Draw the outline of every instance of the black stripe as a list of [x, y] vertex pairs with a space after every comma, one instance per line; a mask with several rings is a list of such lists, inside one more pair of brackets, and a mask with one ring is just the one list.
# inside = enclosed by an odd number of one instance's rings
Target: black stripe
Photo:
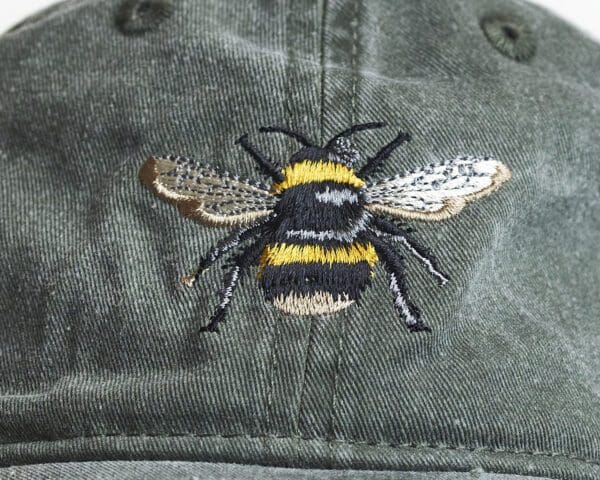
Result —
[[360, 262], [355, 264], [334, 264], [330, 266], [321, 264], [303, 264], [299, 263], [279, 266], [268, 266], [263, 269], [260, 282], [267, 299], [271, 301], [278, 296], [293, 293], [307, 294], [321, 291], [331, 293], [334, 297], [346, 294], [351, 300], [358, 300], [362, 291], [370, 285], [372, 268], [365, 262]]
[[305, 160], [322, 161], [326, 163], [328, 155], [328, 151], [321, 147], [305, 147], [300, 150], [293, 155], [290, 160], [289, 164], [299, 163]]
[[326, 249], [348, 246], [357, 243], [363, 244], [368, 243], [368, 229], [358, 233], [355, 238], [351, 241], [332, 239], [326, 239], [322, 240], [318, 239], [304, 239], [296, 237], [288, 237], [287, 233], [292, 230], [289, 226], [287, 219], [283, 219], [280, 224], [280, 226], [273, 234], [272, 239], [273, 243], [282, 243], [294, 245], [313, 245], [320, 246]]
[[[278, 217], [286, 219], [286, 228], [294, 229], [323, 230], [346, 230], [364, 215], [364, 199], [360, 190], [355, 188], [333, 182], [319, 182], [295, 186], [283, 192], [275, 207], [275, 211]], [[330, 203], [326, 204], [317, 200], [316, 193], [324, 192], [328, 186], [332, 190], [338, 190], [349, 189], [358, 194], [358, 203], [352, 203], [346, 202], [339, 206]]]

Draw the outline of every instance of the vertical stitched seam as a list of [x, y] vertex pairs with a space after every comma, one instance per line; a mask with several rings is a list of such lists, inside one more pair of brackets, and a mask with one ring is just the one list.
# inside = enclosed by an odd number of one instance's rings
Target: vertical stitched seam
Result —
[[321, 17], [321, 27], [320, 50], [320, 67], [321, 71], [320, 86], [320, 143], [324, 143], [325, 134], [324, 129], [325, 92], [326, 88], [326, 61], [325, 57], [326, 51], [325, 40], [326, 40], [325, 36], [327, 16], [327, 4], [328, 0], [322, 0]]
[[[271, 432], [273, 425], [273, 402], [274, 380], [277, 367], [277, 361], [276, 352], [278, 348], [278, 341], [279, 331], [277, 319], [274, 319], [274, 324], [270, 331], [270, 376], [267, 394], [267, 411], [266, 428], [267, 432]], [[286, 8], [284, 21], [286, 56], [286, 61], [284, 70], [285, 74], [285, 83], [284, 87], [285, 99], [284, 105], [286, 121], [289, 126], [292, 117], [291, 110], [291, 102], [290, 97], [291, 93], [290, 84], [290, 76], [292, 57], [292, 51], [290, 39], [290, 19], [292, 8], [292, 4], [286, 4]], [[288, 143], [290, 145], [291, 139]]]
[[[325, 34], [327, 15], [327, 0], [322, 0], [321, 9], [321, 25], [319, 53], [320, 59], [320, 138], [320, 143], [324, 143], [324, 120], [325, 98], [325, 76], [326, 72], [325, 63]], [[314, 338], [315, 319], [311, 318], [307, 341], [305, 351], [303, 368], [298, 395], [298, 402], [295, 423], [295, 430], [300, 437], [300, 418], [303, 406], [306, 388], [306, 381], [308, 365], [308, 358]]]
[[351, 93], [351, 125], [356, 124], [357, 112], [357, 101], [358, 79], [358, 60], [357, 56], [358, 52], [358, 37], [360, 0], [355, 0], [353, 3], [353, 16], [351, 25], [352, 27], [352, 36], [351, 59], [352, 84]]
[[[290, 100], [291, 92], [291, 84], [290, 75], [292, 63], [292, 59], [293, 51], [290, 39], [290, 20], [292, 12], [292, 3], [287, 4], [287, 9], [284, 22], [285, 28], [286, 55], [285, 76], [285, 113], [288, 124], [291, 128], [290, 121], [292, 120], [291, 99]], [[288, 144], [293, 145], [293, 140], [290, 139]]]
[[267, 411], [266, 428], [267, 432], [271, 432], [272, 422], [272, 410], [274, 383], [274, 378], [276, 371], [276, 352], [278, 333], [278, 323], [277, 319], [274, 319], [272, 328], [270, 330], [270, 337], [269, 341], [270, 345], [270, 361], [266, 368], [267, 370], [270, 366], [269, 384], [267, 394]]
[[300, 430], [300, 417], [302, 412], [302, 408], [304, 400], [304, 395], [306, 388], [306, 379], [308, 364], [308, 357], [310, 353], [314, 337], [314, 331], [315, 319], [311, 318], [309, 331], [306, 344], [302, 377], [300, 381], [300, 387], [298, 395], [298, 402], [296, 419], [295, 423], [296, 431], [298, 436], [301, 437]]
[[331, 403], [331, 408], [328, 440], [332, 441], [330, 444], [330, 459], [331, 465], [333, 468], [335, 459], [336, 447], [334, 444], [336, 424], [338, 401], [338, 392], [340, 372], [341, 370], [342, 358], [344, 355], [347, 342], [345, 341], [347, 333], [349, 320], [348, 315], [343, 315], [341, 332], [339, 332], [339, 337], [337, 353], [337, 359], [333, 381], [333, 389]]
[[[349, 317], [346, 314], [342, 320], [343, 324], [339, 339], [335, 374], [333, 381], [333, 391], [331, 404], [330, 423], [330, 439], [335, 440], [338, 412], [339, 383], [342, 365], [342, 359], [345, 354], [347, 345], [346, 338], [348, 330]], [[358, 36], [359, 22], [360, 0], [354, 0], [352, 19], [350, 24], [352, 29], [351, 63], [351, 80], [352, 84], [351, 89], [351, 107], [350, 116], [352, 125], [356, 122], [357, 112], [357, 105], [356, 98], [357, 94], [358, 72]], [[330, 444], [330, 459], [331, 465], [333, 468], [336, 455], [336, 447], [332, 441]]]

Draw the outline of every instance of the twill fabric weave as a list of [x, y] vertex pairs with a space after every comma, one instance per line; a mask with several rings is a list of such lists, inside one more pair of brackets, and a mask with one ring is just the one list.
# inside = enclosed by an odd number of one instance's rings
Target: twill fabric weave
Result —
[[[95, 461], [153, 460], [263, 465], [268, 468], [348, 470], [347, 477], [316, 473], [309, 478], [396, 478], [391, 472], [450, 472], [431, 478], [505, 479], [492, 473], [569, 480], [600, 479], [600, 47], [549, 13], [522, 2], [488, 0], [176, 1], [168, 15], [145, 33], [120, 29], [115, 19], [123, 2], [114, 0], [66, 1], [0, 36], [0, 466]], [[385, 272], [379, 265], [360, 303], [331, 316], [287, 316], [265, 301], [254, 273], [244, 278], [219, 334], [199, 333], [209, 318], [221, 287], [222, 270], [214, 267], [192, 289], [179, 285], [203, 255], [226, 231], [195, 224], [152, 196], [138, 180], [139, 167], [152, 155], [182, 154], [247, 178], [265, 180], [236, 141], [243, 133], [283, 165], [298, 148], [296, 141], [277, 135], [257, 134], [258, 126], [286, 125], [322, 142], [354, 123], [385, 120], [390, 127], [354, 136], [364, 159], [404, 130], [413, 140], [391, 155], [377, 175], [391, 176], [416, 167], [466, 155], [488, 155], [506, 163], [513, 177], [495, 194], [468, 205], [459, 215], [438, 222], [409, 221], [414, 236], [433, 251], [451, 281], [441, 289], [419, 263], [407, 257], [408, 282], [414, 304], [420, 305], [432, 333], [409, 333], [394, 310]], [[535, 39], [536, 49], [526, 61], [502, 54], [482, 31], [481, 19], [493, 14], [520, 18]]]

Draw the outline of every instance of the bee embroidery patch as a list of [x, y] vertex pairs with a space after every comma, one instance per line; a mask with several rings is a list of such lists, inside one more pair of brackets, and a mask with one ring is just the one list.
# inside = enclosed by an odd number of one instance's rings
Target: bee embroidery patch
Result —
[[359, 166], [360, 154], [350, 141], [350, 136], [360, 131], [383, 127], [384, 123], [369, 123], [354, 126], [336, 135], [322, 148], [300, 134], [281, 127], [260, 128], [261, 132], [278, 132], [292, 137], [303, 146], [283, 168], [258, 150], [244, 135], [236, 142], [250, 154], [262, 171], [272, 179], [270, 187], [257, 182], [246, 181], [182, 157], [151, 157], [140, 170], [141, 181], [159, 196], [175, 204], [183, 215], [206, 225], [233, 228], [232, 232], [207, 253], [194, 273], [181, 281], [191, 287], [203, 272], [225, 255], [231, 259], [214, 315], [201, 331], [216, 332], [225, 318], [236, 288], [245, 273], [253, 266], [258, 266], [258, 280], [266, 299], [285, 314], [313, 315], [328, 314], [345, 309], [359, 300], [363, 291], [370, 285], [375, 265], [380, 262], [389, 275], [389, 285], [396, 309], [411, 332], [429, 330], [409, 296], [404, 258], [395, 247], [399, 246], [418, 260], [442, 286], [450, 279], [440, 268], [434, 256], [412, 236], [409, 229], [393, 220], [442, 220], [458, 213], [466, 203], [491, 193], [510, 178], [510, 171], [504, 164], [491, 158], [466, 156], [414, 170], [389, 178], [371, 182], [367, 181], [398, 147], [411, 139], [407, 133], [399, 133], [396, 138]]

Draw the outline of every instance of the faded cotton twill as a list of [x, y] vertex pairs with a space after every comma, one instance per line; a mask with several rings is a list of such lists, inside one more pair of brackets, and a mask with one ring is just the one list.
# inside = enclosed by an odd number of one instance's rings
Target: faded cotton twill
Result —
[[112, 480], [116, 478], [127, 480], [148, 479], [197, 480], [221, 480], [225, 478], [233, 480], [262, 479], [271, 480], [346, 480], [360, 478], [367, 478], [374, 480], [546, 480], [540, 477], [531, 477], [497, 474], [490, 474], [477, 470], [467, 473], [439, 472], [377, 472], [373, 471], [296, 469], [215, 463], [191, 462], [140, 462], [123, 462], [110, 461], [102, 462], [69, 463], [27, 466], [14, 468], [0, 469], [0, 473], [24, 480], [38, 480], [43, 475], [64, 480], [78, 480], [82, 478], [89, 480]]
[[[526, 3], [494, 0], [260, 1], [176, 1], [171, 12], [146, 32], [124, 30], [114, 23], [122, 1], [66, 1], [0, 37], [0, 332], [0, 478], [78, 478], [91, 470], [100, 478], [143, 478], [175, 467], [174, 478], [406, 478], [506, 480], [534, 478], [585, 480], [600, 478], [600, 47], [558, 19]], [[257, 134], [259, 125], [288, 125], [322, 141], [354, 123], [382, 120], [390, 127], [355, 136], [366, 157], [403, 129], [414, 139], [391, 156], [380, 177], [461, 155], [492, 155], [509, 166], [513, 177], [496, 194], [468, 205], [460, 214], [442, 222], [411, 222], [417, 238], [430, 247], [453, 280], [440, 289], [417, 262], [407, 261], [410, 290], [433, 333], [409, 333], [394, 310], [384, 271], [380, 266], [360, 305], [328, 317], [285, 317], [266, 302], [252, 275], [240, 286], [220, 335], [200, 334], [216, 303], [222, 273], [219, 267], [207, 271], [195, 289], [182, 288], [178, 281], [226, 231], [194, 224], [151, 195], [138, 181], [138, 171], [149, 155], [184, 154], [249, 178], [262, 179], [250, 157], [232, 143], [245, 132], [271, 157], [284, 163], [299, 145], [278, 136]], [[516, 61], [494, 47], [479, 24], [488, 15], [510, 15], [531, 30], [536, 52], [526, 61]]]

